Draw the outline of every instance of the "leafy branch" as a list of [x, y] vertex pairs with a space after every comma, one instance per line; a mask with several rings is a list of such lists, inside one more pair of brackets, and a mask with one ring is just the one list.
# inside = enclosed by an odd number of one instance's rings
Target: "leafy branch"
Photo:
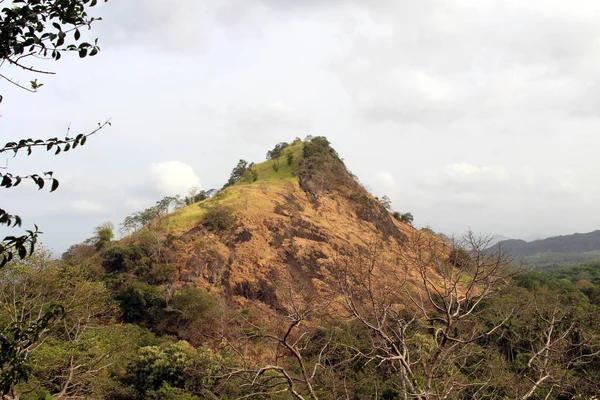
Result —
[[0, 150], [0, 154], [12, 151], [14, 156], [21, 150], [26, 149], [28, 156], [31, 155], [34, 147], [45, 147], [47, 152], [54, 151], [54, 154], [57, 155], [64, 151], [64, 153], [79, 146], [83, 146], [87, 142], [87, 138], [95, 134], [107, 126], [111, 126], [110, 119], [102, 123], [98, 123], [98, 127], [91, 132], [86, 134], [81, 133], [74, 137], [69, 137], [70, 127], [64, 139], [52, 138], [43, 140], [39, 139], [35, 140], [31, 138], [26, 139], [22, 139], [17, 142], [7, 142]]

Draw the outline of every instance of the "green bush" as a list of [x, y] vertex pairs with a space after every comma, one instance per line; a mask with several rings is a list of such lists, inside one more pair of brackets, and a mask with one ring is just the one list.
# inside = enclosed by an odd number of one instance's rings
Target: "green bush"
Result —
[[173, 387], [165, 382], [158, 390], [154, 390], [147, 392], [146, 397], [149, 400], [200, 400], [200, 398], [182, 389]]
[[223, 231], [230, 230], [234, 225], [236, 220], [233, 214], [233, 208], [228, 206], [218, 205], [213, 205], [207, 208], [207, 210], [203, 218], [202, 224], [209, 229], [216, 231]]
[[158, 287], [150, 285], [144, 282], [137, 281], [124, 283], [115, 295], [116, 299], [119, 303], [124, 322], [143, 324], [150, 326], [154, 325], [162, 316], [166, 301]]
[[103, 258], [102, 265], [108, 273], [114, 273], [127, 271], [126, 270], [129, 263], [129, 260], [133, 253], [130, 247], [114, 246], [109, 249], [104, 253]]
[[[185, 341], [180, 341], [165, 348], [154, 346], [143, 347], [138, 353], [138, 357], [130, 364], [128, 369], [134, 386], [139, 398], [148, 399], [155, 399], [192, 400], [197, 398], [189, 394], [190, 392], [206, 394], [210, 393], [214, 382], [213, 376], [222, 373], [222, 366], [225, 360], [219, 354], [215, 354], [212, 350], [204, 346], [196, 349]], [[213, 396], [203, 398], [214, 398]]]
[[405, 213], [401, 213], [396, 211], [392, 213], [392, 214], [394, 218], [404, 223], [412, 226], [414, 219], [413, 215], [409, 212]]
[[185, 323], [197, 323], [205, 317], [211, 312], [217, 310], [217, 303], [213, 296], [206, 292], [196, 287], [184, 287], [174, 295], [170, 303], [172, 309], [176, 312], [178, 321]]

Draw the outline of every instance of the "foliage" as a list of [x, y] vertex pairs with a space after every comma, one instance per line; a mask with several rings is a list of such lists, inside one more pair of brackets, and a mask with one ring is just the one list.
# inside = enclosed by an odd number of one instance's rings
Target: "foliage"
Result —
[[236, 221], [232, 207], [219, 204], [206, 205], [206, 211], [202, 220], [202, 224], [209, 229], [220, 232], [230, 230], [234, 225]]
[[179, 388], [173, 387], [169, 384], [165, 382], [160, 387], [158, 390], [154, 390], [146, 392], [146, 397], [150, 400], [199, 400], [200, 398], [184, 390]]
[[15, 321], [3, 330], [0, 336], [0, 395], [5, 395], [11, 392], [15, 386], [22, 382], [27, 382], [33, 369], [27, 358], [28, 354], [31, 349], [39, 340], [41, 335], [47, 330], [48, 326], [54, 322], [63, 315], [64, 311], [62, 307], [54, 306], [47, 311], [39, 318], [29, 323], [25, 323], [25, 321]]
[[587, 233], [559, 236], [527, 242], [522, 240], [507, 240], [501, 241], [498, 245], [502, 247], [505, 251], [521, 259], [523, 263], [537, 270], [549, 270], [564, 267], [575, 266], [580, 264], [594, 262], [600, 260], [600, 230]]
[[132, 232], [136, 232], [156, 220], [160, 220], [170, 212], [172, 208], [177, 209], [181, 208], [187, 203], [188, 199], [183, 199], [178, 195], [174, 196], [166, 196], [160, 200], [158, 200], [154, 206], [149, 207], [142, 211], [134, 213], [134, 214], [127, 216], [121, 224], [120, 230], [121, 234], [128, 234]]
[[257, 180], [258, 176], [257, 174], [252, 172], [252, 169], [255, 163], [249, 163], [246, 160], [240, 159], [237, 165], [233, 169], [227, 182], [223, 188], [233, 185], [238, 182], [244, 182], [249, 183], [253, 182]]
[[170, 303], [171, 308], [176, 312], [178, 321], [188, 324], [198, 325], [202, 319], [206, 318], [207, 314], [217, 309], [217, 305], [215, 300], [212, 296], [198, 288], [194, 287], [185, 287], [175, 293]]
[[137, 323], [147, 327], [151, 327], [161, 320], [163, 310], [166, 305], [166, 299], [158, 287], [144, 282], [132, 280], [128, 280], [120, 286], [115, 296], [115, 298], [119, 303], [124, 322]]
[[287, 152], [286, 155], [287, 165], [290, 166], [293, 164], [294, 160], [294, 154], [291, 152]]
[[[80, 42], [81, 35], [80, 28], [91, 25], [96, 19], [87, 15], [88, 9], [96, 5], [98, 0], [14, 0], [0, 11], [0, 59], [3, 63], [34, 73], [51, 73], [25, 65], [23, 60], [33, 58], [37, 59], [50, 58], [59, 60], [63, 52], [76, 51], [81, 58], [98, 54], [99, 48], [96, 41], [93, 45], [86, 42]], [[11, 153], [15, 156], [21, 151], [25, 151], [27, 155], [31, 155], [35, 147], [42, 147], [57, 154], [71, 150], [86, 143], [88, 137], [96, 133], [109, 123], [108, 121], [88, 134], [80, 133], [71, 138], [69, 130], [65, 138], [34, 139], [30, 138], [14, 141], [10, 141], [0, 148], [0, 154]], [[18, 236], [12, 235], [6, 236], [0, 243], [0, 267], [4, 266], [15, 256], [22, 258], [33, 253], [40, 232], [36, 225], [35, 230], [26, 230], [26, 234]], [[7, 172], [0, 173], [0, 187], [11, 188], [18, 186], [24, 179], [31, 179], [39, 189], [44, 188], [46, 181], [51, 182], [51, 192], [55, 191], [59, 185], [52, 172], [22, 176]], [[21, 227], [22, 221], [20, 217], [0, 208], [0, 224], [9, 227]], [[31, 81], [30, 89], [0, 73], [1, 78], [25, 90], [34, 92], [43, 85], [35, 79]], [[0, 103], [3, 98], [0, 94]]]
[[[288, 146], [285, 150], [286, 154], [292, 154], [292, 161], [291, 165], [286, 162], [282, 163], [277, 159], [268, 159], [267, 161], [253, 165], [252, 171], [257, 173], [257, 182], [264, 184], [270, 182], [277, 182], [288, 181], [295, 185], [298, 185], [298, 167], [302, 160], [303, 146], [305, 145], [301, 142], [299, 142]], [[278, 172], [275, 172], [273, 165], [278, 164]]]
[[103, 254], [103, 258], [102, 265], [108, 273], [112, 273], [119, 272], [123, 272], [127, 270], [129, 265], [129, 260], [133, 253], [132, 252], [131, 248], [123, 246], [118, 245], [110, 248]]
[[287, 142], [279, 142], [271, 151], [270, 149], [267, 153], [267, 159], [277, 160], [282, 156], [283, 152], [289, 145]]
[[355, 181], [349, 176], [348, 172], [339, 157], [337, 153], [331, 146], [329, 141], [324, 137], [310, 137], [304, 142], [303, 155], [299, 170], [299, 181], [300, 185], [304, 190], [314, 194], [323, 190], [339, 189], [345, 186], [355, 186]]
[[[191, 286], [177, 289], [172, 284], [150, 278], [152, 268], [168, 269], [170, 256], [162, 234], [146, 230], [127, 242], [109, 248], [89, 262], [114, 261], [115, 266], [102, 282], [85, 268], [62, 266], [45, 257], [6, 269], [1, 294], [13, 296], [15, 284], [30, 310], [53, 299], [65, 304], [64, 324], [50, 324], [43, 333], [45, 341], [30, 351], [31, 379], [16, 386], [17, 394], [35, 389], [35, 397], [56, 396], [66, 387], [65, 397], [166, 399], [235, 398], [263, 393], [262, 398], [373, 398], [375, 387], [379, 398], [393, 398], [438, 399], [433, 393], [459, 399], [546, 398], [557, 400], [579, 394], [586, 398], [599, 391], [600, 310], [587, 293], [600, 283], [599, 265], [587, 265], [546, 274], [531, 272], [511, 277], [505, 258], [486, 253], [485, 242], [442, 242], [426, 232], [416, 231], [413, 239], [405, 243], [394, 261], [411, 268], [418, 280], [408, 280], [392, 273], [378, 258], [377, 244], [355, 253], [347, 250], [328, 267], [331, 287], [321, 294], [300, 288], [296, 294], [279, 288], [270, 308], [241, 312], [217, 305], [217, 300], [203, 289]], [[342, 318], [329, 307], [332, 298], [340, 299], [354, 319]], [[10, 315], [0, 310], [0, 323]], [[383, 282], [385, 290], [370, 290]], [[147, 332], [170, 335], [161, 339]], [[119, 313], [123, 321], [138, 325], [120, 325]], [[1, 304], [14, 304], [8, 296]], [[81, 327], [82, 334], [72, 335]]]
[[176, 399], [186, 399], [195, 398], [180, 390], [173, 390], [174, 388], [183, 389], [195, 394], [206, 394], [209, 390], [214, 381], [213, 377], [221, 371], [225, 360], [206, 347], [195, 348], [185, 341], [179, 341], [163, 349], [156, 346], [150, 346], [141, 349], [138, 356], [128, 368], [133, 378], [135, 389], [139, 396], [152, 398], [156, 398], [158, 393], [167, 392], [170, 396], [177, 395]]
[[[77, 382], [88, 379], [94, 380], [107, 355], [101, 351], [95, 353], [89, 348], [85, 347], [93, 335], [99, 334], [102, 330], [101, 326], [107, 324], [116, 314], [116, 306], [110, 297], [110, 293], [103, 283], [91, 280], [87, 270], [74, 266], [62, 266], [38, 249], [34, 255], [18, 263], [11, 263], [2, 273], [0, 281], [0, 300], [3, 305], [0, 315], [0, 321], [11, 328], [4, 331], [6, 338], [24, 328], [35, 334], [22, 349], [27, 368], [27, 373], [33, 375], [33, 381], [43, 379], [46, 383], [37, 385], [45, 386], [51, 393], [71, 393]], [[11, 389], [12, 396], [19, 392], [18, 383], [24, 384], [24, 382], [13, 382]], [[7, 355], [12, 352], [2, 352]], [[56, 320], [60, 315], [60, 322]], [[61, 323], [49, 323], [54, 321]]]
[[412, 226], [414, 219], [413, 215], [409, 212], [405, 213], [399, 213], [401, 212], [394, 211], [392, 214], [394, 218], [398, 220], [399, 221]]
[[[94, 45], [84, 42], [76, 44], [81, 38], [81, 28], [90, 26], [97, 18], [87, 16], [88, 8], [93, 7], [97, 4], [97, 0], [62, 0], [58, 1], [44, 0], [13, 0], [12, 7], [4, 7], [0, 16], [0, 59], [5, 60], [10, 64], [29, 71], [42, 72], [23, 65], [22, 60], [29, 57], [36, 56], [50, 57], [55, 60], [59, 60], [64, 52], [77, 52], [81, 58], [97, 55], [99, 48], [96, 41]], [[37, 87], [32, 87], [33, 91]]]
[[190, 189], [188, 196], [185, 197], [184, 201], [185, 205], [191, 205], [210, 198], [216, 194], [216, 189], [205, 190], [201, 190], [196, 187]]
[[95, 228], [94, 235], [90, 240], [95, 247], [96, 251], [101, 251], [108, 247], [114, 237], [114, 225], [109, 222], [100, 225]]

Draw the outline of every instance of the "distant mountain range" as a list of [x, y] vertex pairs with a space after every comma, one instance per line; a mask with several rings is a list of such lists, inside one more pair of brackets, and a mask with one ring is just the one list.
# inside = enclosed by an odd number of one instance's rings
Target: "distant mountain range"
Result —
[[600, 229], [592, 232], [588, 233], [557, 236], [528, 242], [523, 240], [511, 239], [507, 240], [503, 240], [495, 244], [494, 247], [499, 245], [506, 252], [520, 260], [526, 265], [534, 269], [541, 270], [546, 270], [566, 266], [570, 266], [590, 262], [600, 261]]

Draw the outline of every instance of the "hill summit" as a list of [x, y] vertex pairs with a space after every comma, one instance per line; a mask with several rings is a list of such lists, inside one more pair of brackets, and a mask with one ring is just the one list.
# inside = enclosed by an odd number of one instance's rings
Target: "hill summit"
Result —
[[[344, 252], [357, 250], [366, 253], [373, 242], [382, 243], [382, 257], [391, 258], [415, 228], [400, 221], [376, 198], [369, 193], [348, 170], [325, 137], [314, 137], [303, 141], [299, 139], [290, 144], [280, 143], [267, 154], [267, 161], [255, 164], [240, 160], [223, 189], [211, 197], [177, 210], [158, 221], [155, 227], [164, 232], [163, 241], [169, 241], [176, 268], [175, 286], [198, 286], [241, 303], [261, 302], [271, 307], [277, 307], [277, 286], [292, 281], [299, 283], [313, 291], [321, 290], [327, 277], [327, 263]], [[138, 241], [143, 230], [125, 240]]]

